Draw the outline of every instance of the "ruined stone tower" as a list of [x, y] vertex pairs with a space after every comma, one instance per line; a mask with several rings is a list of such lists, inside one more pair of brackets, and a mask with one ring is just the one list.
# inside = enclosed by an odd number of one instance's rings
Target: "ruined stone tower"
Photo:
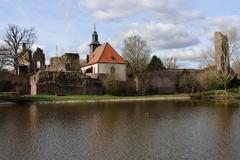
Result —
[[230, 68], [229, 51], [228, 38], [226, 35], [224, 35], [220, 32], [215, 32], [215, 59], [216, 67], [217, 71], [225, 72], [227, 69], [229, 72]]

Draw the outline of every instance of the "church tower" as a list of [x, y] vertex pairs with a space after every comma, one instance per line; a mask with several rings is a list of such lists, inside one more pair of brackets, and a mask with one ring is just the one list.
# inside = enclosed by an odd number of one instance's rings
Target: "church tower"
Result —
[[94, 30], [92, 36], [92, 41], [90, 45], [89, 44], [90, 48], [90, 53], [89, 54], [91, 58], [91, 55], [97, 47], [101, 45], [99, 41], [98, 40], [98, 35], [96, 31], [96, 25], [94, 25]]

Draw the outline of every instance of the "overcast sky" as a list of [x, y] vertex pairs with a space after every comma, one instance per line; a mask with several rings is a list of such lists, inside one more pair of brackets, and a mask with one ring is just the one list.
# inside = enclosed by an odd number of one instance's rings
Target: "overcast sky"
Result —
[[153, 49], [153, 53], [163, 58], [173, 56], [177, 57], [181, 67], [192, 68], [197, 68], [201, 58], [201, 49], [211, 45], [210, 39], [213, 38], [214, 32], [233, 27], [240, 27], [240, 0], [41, 0], [37, 1], [31, 0], [0, 0], [0, 35], [2, 36], [8, 24], [16, 24], [28, 28], [33, 27], [37, 30], [38, 38], [37, 43], [35, 47], [39, 46], [43, 49], [48, 58], [56, 55], [56, 46], [58, 46], [59, 55], [63, 52], [78, 52], [81, 58], [85, 58], [88, 51], [88, 45], [91, 41], [91, 36], [93, 29], [93, 24], [96, 23], [100, 41], [101, 43], [108, 42], [121, 54], [122, 40], [128, 36], [134, 34], [139, 34]]

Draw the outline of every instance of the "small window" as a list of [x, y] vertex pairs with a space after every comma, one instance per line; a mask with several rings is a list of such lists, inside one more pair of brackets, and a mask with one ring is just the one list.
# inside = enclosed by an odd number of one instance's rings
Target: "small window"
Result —
[[113, 62], [115, 61], [115, 57], [111, 57]]

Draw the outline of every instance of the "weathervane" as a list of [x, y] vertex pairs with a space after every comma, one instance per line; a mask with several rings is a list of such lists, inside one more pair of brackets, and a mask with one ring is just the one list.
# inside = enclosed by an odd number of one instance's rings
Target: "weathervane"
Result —
[[94, 23], [94, 31], [96, 31], [96, 23]]

